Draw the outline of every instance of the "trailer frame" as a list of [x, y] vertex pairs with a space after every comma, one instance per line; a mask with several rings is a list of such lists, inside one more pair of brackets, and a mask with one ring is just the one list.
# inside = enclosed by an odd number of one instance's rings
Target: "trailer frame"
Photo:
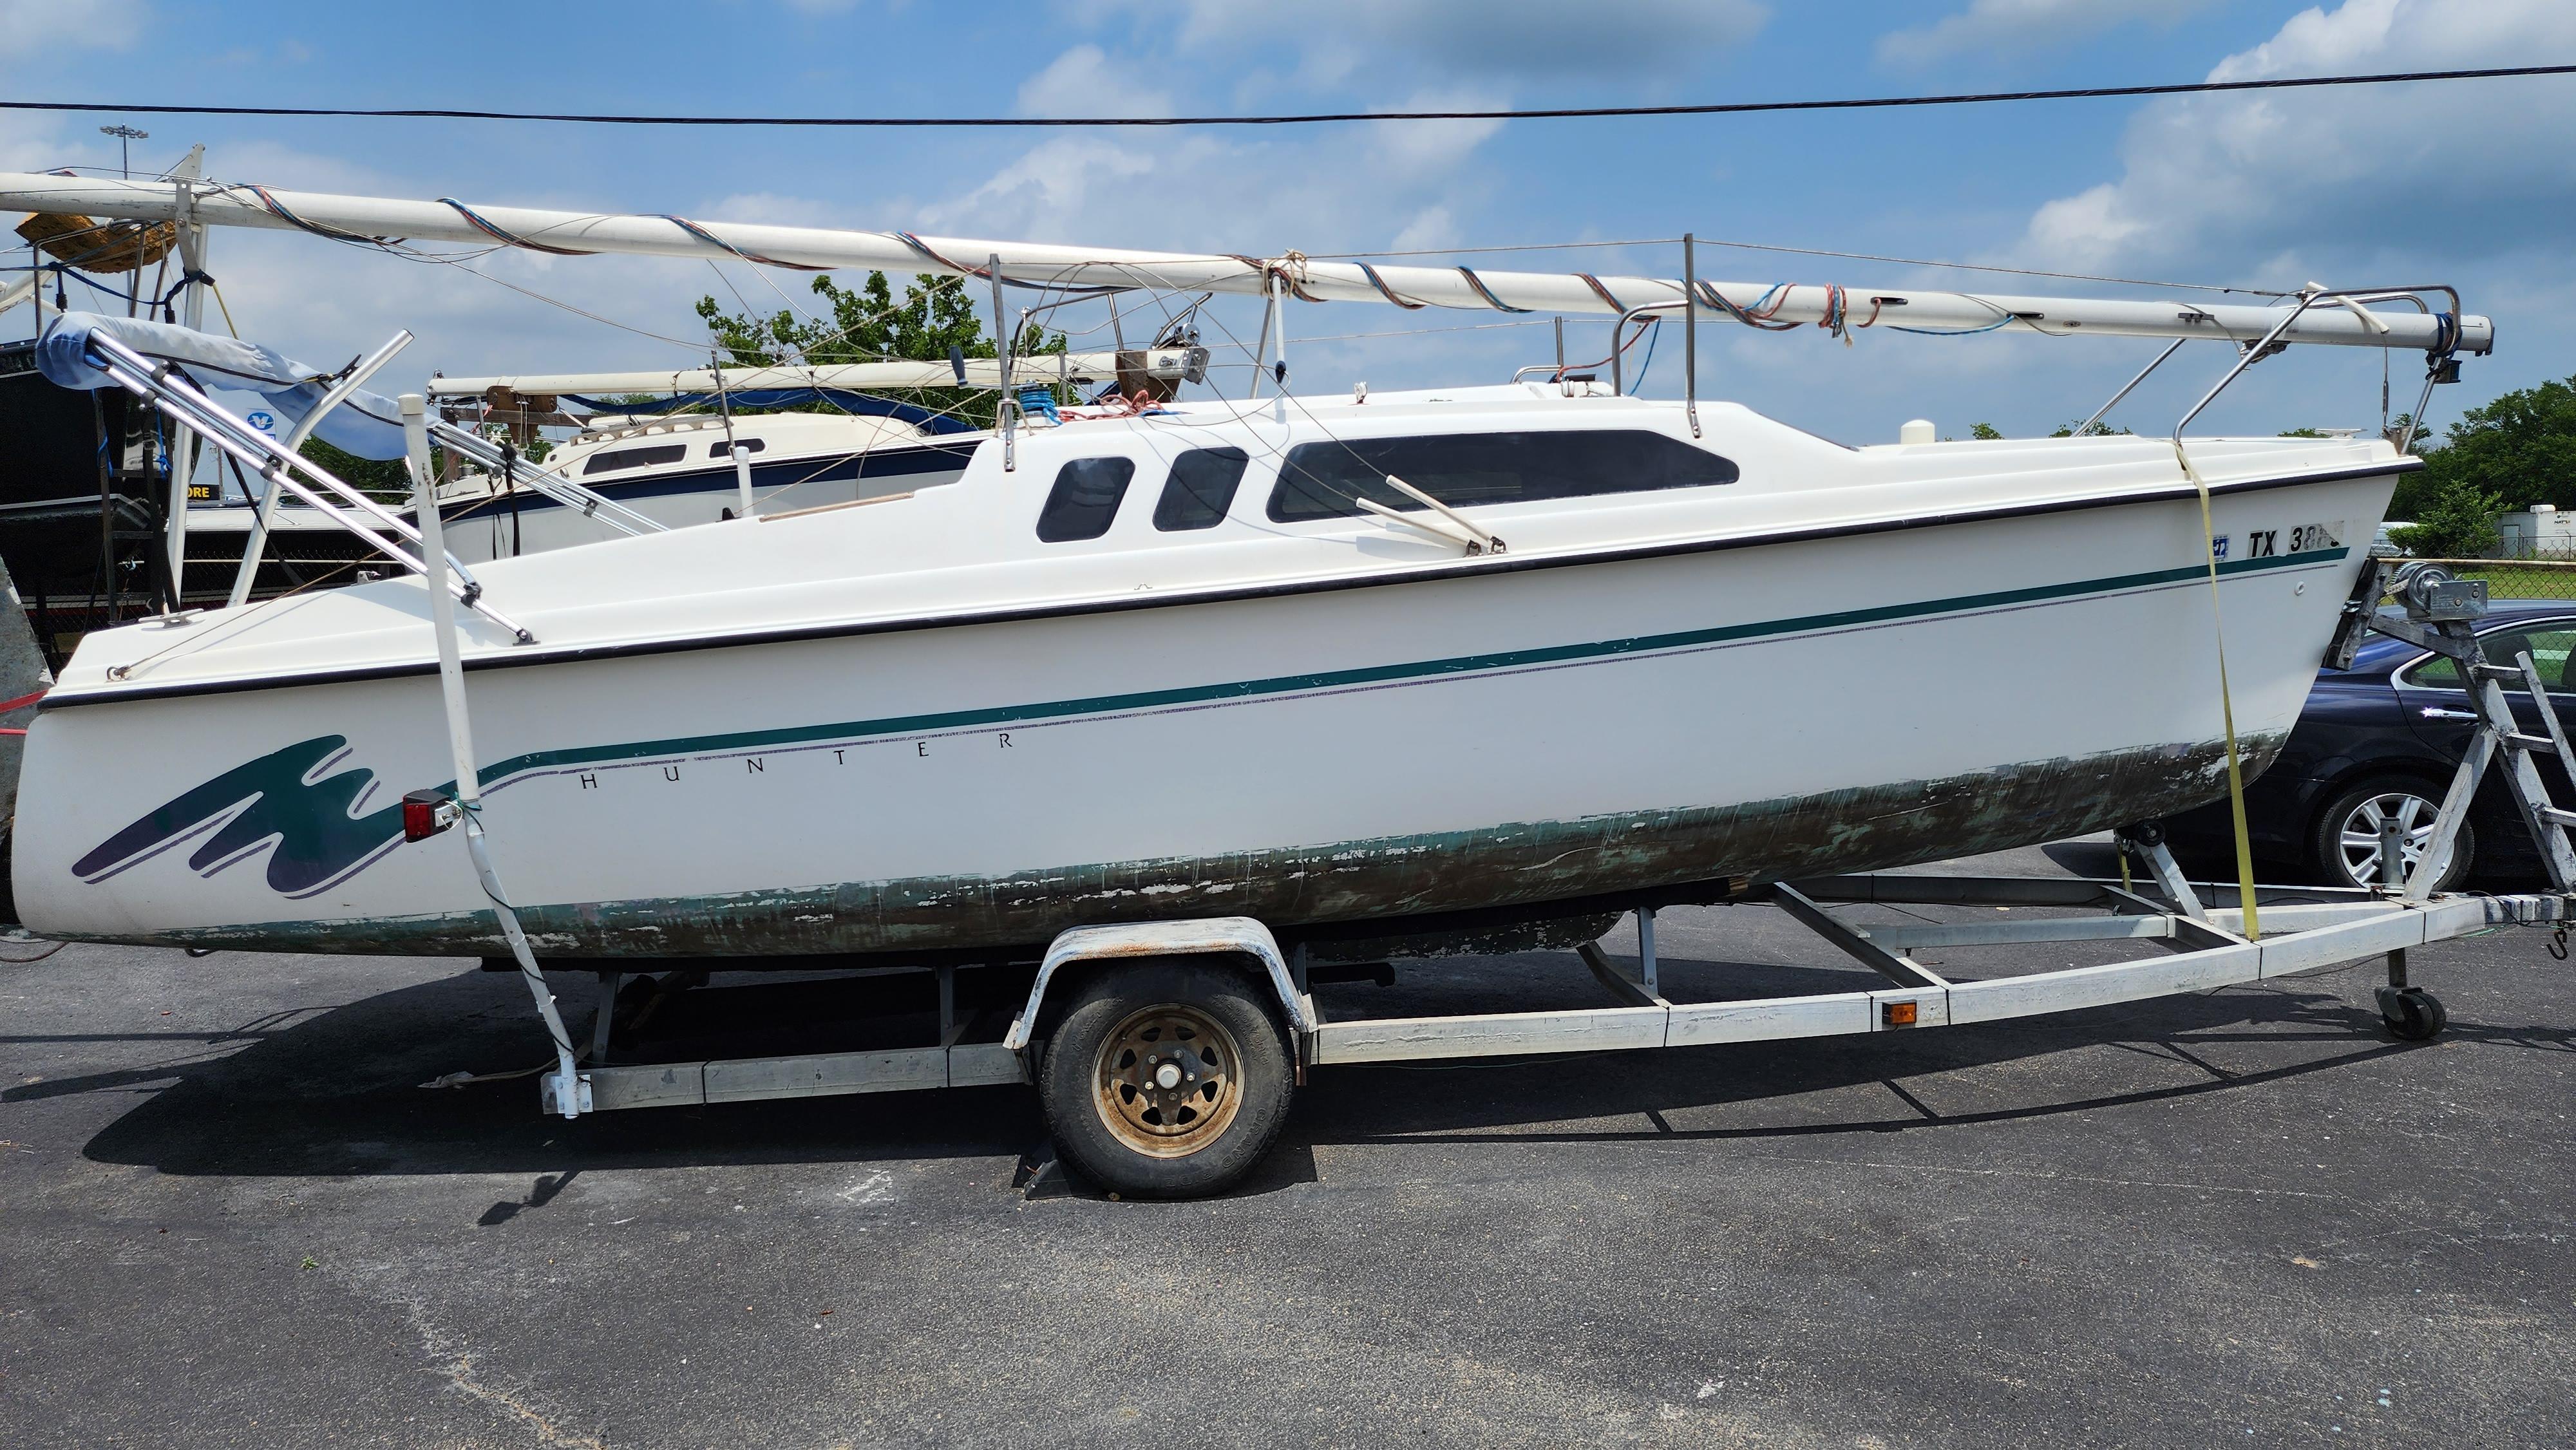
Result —
[[[1587, 942], [1576, 954], [1605, 994], [1604, 1005], [1521, 1012], [1333, 1018], [1314, 1000], [1300, 950], [1259, 952], [1242, 917], [1068, 931], [1048, 954], [1048, 967], [999, 1041], [964, 1041], [971, 1021], [956, 1010], [953, 965], [928, 968], [940, 981], [939, 1041], [911, 1048], [665, 1063], [609, 1064], [609, 1015], [626, 974], [604, 971], [586, 1078], [593, 1111], [1033, 1082], [1046, 1043], [1041, 1029], [1049, 989], [1085, 965], [1160, 954], [1217, 953], [1244, 959], [1247, 977], [1271, 984], [1300, 1069], [1336, 1065], [1692, 1047], [1988, 1024], [2272, 980], [2387, 957], [2394, 987], [2408, 990], [2404, 952], [2505, 926], [2554, 927], [2576, 919], [2576, 898], [2555, 893], [2449, 894], [2415, 901], [2387, 888], [2266, 887], [2261, 940], [2241, 935], [2241, 910], [2203, 907], [2161, 842], [2126, 838], [2121, 847], [2182, 888], [2182, 900], [2160, 900], [2114, 879], [1884, 874], [1814, 878], [1750, 887], [1736, 904], [1774, 906], [1883, 980], [1883, 986], [1781, 997], [1677, 1003], [1661, 994], [1652, 907], [1636, 912], [1640, 949], [1632, 968]], [[2025, 974], [1967, 977], [1924, 965], [1915, 950], [2056, 942], [2153, 942], [2165, 954]], [[1859, 925], [1832, 910], [1862, 904], [2004, 908], [1990, 921]], [[2403, 1014], [2388, 1014], [2391, 1029], [2405, 1034]]]

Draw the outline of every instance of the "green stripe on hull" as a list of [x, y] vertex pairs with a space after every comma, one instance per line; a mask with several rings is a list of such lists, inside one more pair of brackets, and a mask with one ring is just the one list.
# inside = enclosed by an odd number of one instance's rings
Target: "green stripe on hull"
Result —
[[[637, 760], [656, 756], [809, 744], [1163, 708], [1182, 705], [1513, 669], [1955, 614], [2206, 579], [2205, 567], [2186, 566], [2090, 580], [1610, 640], [1121, 694], [619, 744], [536, 751], [502, 760], [483, 772], [486, 785], [529, 771]], [[2348, 557], [2348, 549], [2334, 549], [2220, 563], [2221, 575], [2330, 563]]]

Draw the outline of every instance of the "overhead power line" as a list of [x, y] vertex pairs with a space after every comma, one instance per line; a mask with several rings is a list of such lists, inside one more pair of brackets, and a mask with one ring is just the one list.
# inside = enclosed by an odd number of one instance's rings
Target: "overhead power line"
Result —
[[2576, 74], [2575, 64], [2001, 92], [1671, 105], [1139, 117], [903, 117], [727, 116], [552, 113], [449, 108], [348, 108], [0, 101], [0, 110], [151, 115], [198, 115], [295, 118], [448, 119], [638, 126], [857, 128], [1003, 128], [1284, 126], [1353, 122], [1572, 119], [1691, 116], [1948, 106], [2383, 85]]

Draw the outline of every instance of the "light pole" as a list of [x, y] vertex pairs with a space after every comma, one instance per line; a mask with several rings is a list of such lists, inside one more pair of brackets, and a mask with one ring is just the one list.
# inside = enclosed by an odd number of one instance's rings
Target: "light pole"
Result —
[[149, 138], [148, 132], [121, 124], [99, 127], [101, 133], [118, 137], [120, 141], [121, 170], [126, 178], [130, 179], [130, 144], [132, 140]]

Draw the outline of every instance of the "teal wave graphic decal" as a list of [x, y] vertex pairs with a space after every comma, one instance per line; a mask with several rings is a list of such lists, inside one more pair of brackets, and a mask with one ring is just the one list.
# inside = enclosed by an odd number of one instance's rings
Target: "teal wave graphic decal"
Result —
[[72, 869], [84, 882], [95, 883], [135, 866], [210, 829], [213, 833], [188, 857], [191, 868], [208, 875], [274, 841], [265, 871], [269, 887], [290, 898], [312, 894], [344, 879], [403, 839], [399, 796], [363, 816], [354, 812], [372, 792], [376, 773], [363, 767], [319, 774], [348, 753], [347, 738], [336, 733], [295, 743], [231, 769], [139, 818], [81, 858]]

